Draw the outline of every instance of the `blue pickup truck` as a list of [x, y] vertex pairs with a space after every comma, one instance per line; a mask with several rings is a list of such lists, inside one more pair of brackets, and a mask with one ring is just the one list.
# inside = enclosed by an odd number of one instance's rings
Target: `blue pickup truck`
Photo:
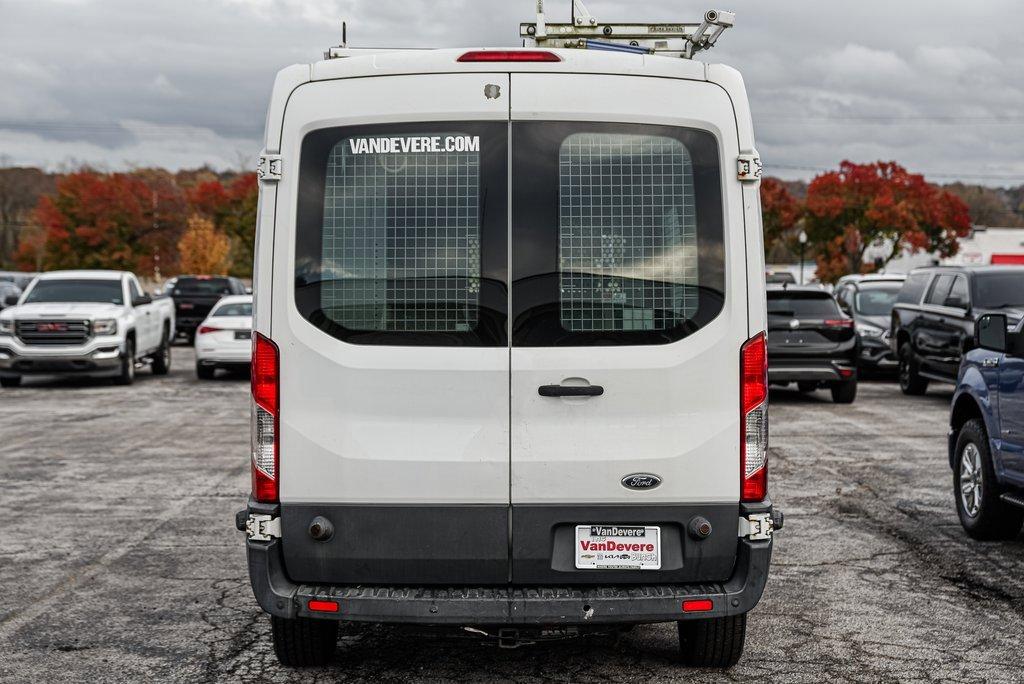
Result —
[[1013, 539], [1019, 534], [1024, 518], [1024, 320], [1008, 319], [1004, 314], [985, 314], [978, 319], [975, 330], [975, 348], [964, 355], [952, 404], [949, 437], [949, 458], [953, 471], [954, 495], [961, 524], [970, 536], [977, 539]]

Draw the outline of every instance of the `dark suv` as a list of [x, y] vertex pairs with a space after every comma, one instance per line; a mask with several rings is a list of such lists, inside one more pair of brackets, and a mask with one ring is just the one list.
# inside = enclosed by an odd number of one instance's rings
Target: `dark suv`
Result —
[[185, 275], [177, 277], [170, 294], [175, 304], [176, 322], [176, 329], [179, 335], [186, 337], [190, 345], [194, 340], [195, 332], [198, 326], [210, 312], [215, 304], [224, 296], [246, 294], [247, 289], [243, 281], [235, 277], [202, 275]]
[[857, 392], [857, 374], [856, 367], [860, 341], [854, 329], [854, 321], [843, 313], [831, 294], [818, 287], [769, 286], [767, 290], [768, 330], [768, 366], [769, 381], [773, 384], [787, 384], [795, 381], [800, 391], [811, 392], [821, 387], [829, 387], [835, 403], [853, 403]]
[[985, 313], [1002, 313], [1013, 326], [1024, 316], [1024, 266], [944, 266], [919, 269], [912, 272], [901, 290], [891, 316], [891, 342], [898, 359], [900, 387], [905, 394], [918, 395], [925, 393], [930, 380], [955, 384], [963, 355], [974, 347], [975, 322]]

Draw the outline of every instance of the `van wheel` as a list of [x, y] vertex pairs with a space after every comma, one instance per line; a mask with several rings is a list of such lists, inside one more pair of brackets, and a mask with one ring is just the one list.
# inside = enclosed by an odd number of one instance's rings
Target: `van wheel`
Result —
[[918, 367], [912, 347], [909, 342], [899, 348], [899, 368], [898, 372], [900, 388], [905, 395], [924, 395], [930, 382], [919, 375]]
[[283, 618], [271, 616], [272, 631], [275, 654], [282, 665], [290, 667], [322, 666], [330, 661], [336, 649], [338, 628], [338, 623], [334, 621], [303, 618]]
[[152, 357], [152, 371], [154, 375], [164, 375], [168, 374], [171, 364], [171, 347], [168, 328], [164, 327], [160, 346]]
[[725, 617], [682, 621], [678, 622], [680, 661], [689, 667], [730, 668], [736, 664], [742, 655], [745, 640], [746, 622], [746, 614]]
[[1024, 511], [1004, 502], [1000, 498], [1001, 491], [995, 476], [987, 434], [982, 421], [975, 419], [968, 422], [962, 427], [957, 439], [954, 463], [954, 495], [961, 524], [970, 537], [980, 540], [1004, 540], [1016, 538], [1024, 522]]
[[207, 366], [197, 363], [196, 366], [196, 374], [199, 380], [210, 380], [214, 379], [216, 371], [216, 366]]
[[125, 349], [121, 359], [121, 368], [120, 373], [115, 379], [116, 384], [121, 385], [130, 385], [134, 382], [135, 374], [135, 346], [133, 338], [128, 338], [125, 343]]
[[833, 402], [839, 404], [849, 404], [855, 401], [857, 393], [857, 380], [853, 379], [834, 384], [830, 388]]
[[0, 376], [0, 387], [7, 388], [15, 388], [20, 386], [22, 380], [22, 376]]

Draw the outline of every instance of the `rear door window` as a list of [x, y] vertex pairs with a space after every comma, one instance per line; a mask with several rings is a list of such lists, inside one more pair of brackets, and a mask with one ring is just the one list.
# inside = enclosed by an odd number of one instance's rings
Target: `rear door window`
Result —
[[954, 276], [949, 274], [942, 274], [936, 278], [925, 302], [930, 305], [944, 306], [954, 280]]
[[658, 344], [676, 341], [702, 327], [721, 311], [724, 299], [722, 200], [717, 145], [713, 135], [699, 130], [660, 126], [547, 122], [522, 122], [513, 126], [513, 344], [519, 346], [562, 346]]
[[297, 226], [296, 303], [303, 316], [330, 335], [349, 342], [366, 344], [506, 346], [507, 274], [507, 123], [459, 122], [323, 129], [309, 134], [303, 141]]
[[178, 296], [219, 296], [232, 294], [231, 284], [228, 278], [212, 277], [199, 278], [191, 277], [184, 277], [176, 281], [172, 294]]

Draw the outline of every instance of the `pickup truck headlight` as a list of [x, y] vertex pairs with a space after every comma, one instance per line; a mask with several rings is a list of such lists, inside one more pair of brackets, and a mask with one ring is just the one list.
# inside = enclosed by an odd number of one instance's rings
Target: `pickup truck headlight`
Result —
[[115, 319], [102, 319], [93, 321], [92, 328], [93, 335], [112, 335], [117, 333], [117, 323]]
[[856, 330], [861, 337], [876, 338], [881, 338], [885, 332], [882, 328], [877, 327], [861, 323], [856, 324]]
[[9, 335], [13, 334], [13, 328], [14, 324], [13, 320], [0, 320], [0, 335]]

